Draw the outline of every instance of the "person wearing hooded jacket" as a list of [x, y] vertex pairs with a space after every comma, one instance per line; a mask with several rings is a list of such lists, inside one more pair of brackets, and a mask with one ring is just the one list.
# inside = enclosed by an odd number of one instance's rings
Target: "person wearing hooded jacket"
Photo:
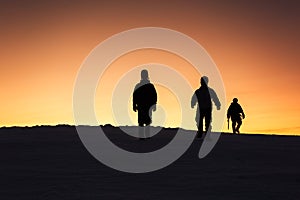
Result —
[[241, 106], [238, 102], [238, 99], [236, 98], [234, 98], [233, 101], [229, 107], [227, 111], [227, 119], [229, 120], [231, 117], [232, 125], [232, 129], [234, 134], [238, 133], [238, 134], [240, 133], [239, 129], [242, 124], [242, 117], [244, 120], [245, 116], [244, 112]]
[[133, 111], [138, 113], [139, 136], [140, 139], [149, 138], [149, 126], [152, 122], [152, 111], [156, 111], [157, 97], [157, 93], [155, 88], [153, 84], [149, 81], [148, 71], [144, 69], [144, 70], [141, 71], [141, 79], [139, 83], [135, 86], [133, 94]]
[[[207, 76], [203, 76], [200, 80], [201, 85], [200, 88], [195, 91], [192, 97], [191, 102], [191, 106], [193, 109], [195, 105], [198, 104], [196, 117], [197, 129], [198, 127], [197, 136], [198, 138], [202, 138], [203, 133], [206, 133], [211, 130], [212, 112], [212, 101], [214, 102], [217, 108], [217, 110], [220, 110], [221, 106], [221, 104], [216, 93], [212, 88], [208, 87], [208, 81], [209, 81]], [[203, 131], [203, 120], [205, 120], [205, 131]]]

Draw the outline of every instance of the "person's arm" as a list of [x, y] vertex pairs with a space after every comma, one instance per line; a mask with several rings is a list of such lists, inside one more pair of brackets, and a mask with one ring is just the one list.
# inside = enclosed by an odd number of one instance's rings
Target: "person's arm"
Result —
[[153, 91], [154, 103], [157, 104], [157, 93], [155, 88], [153, 84]]
[[218, 97], [216, 93], [213, 89], [211, 89], [209, 90], [210, 94], [210, 95], [213, 101], [217, 108], [217, 110], [220, 110], [221, 104]]
[[245, 115], [243, 110], [241, 106], [239, 106], [240, 108], [240, 113], [242, 114], [243, 120], [245, 117]]
[[136, 89], [137, 91], [137, 86], [135, 86], [133, 94], [133, 111], [136, 112], [137, 110], [137, 101], [136, 103], [137, 99], [137, 94]]
[[197, 102], [197, 98], [196, 93], [194, 93], [191, 99], [191, 108], [195, 108], [193, 107], [195, 106]]
[[154, 101], [153, 111], [156, 111], [157, 97], [157, 93], [155, 88], [153, 84], [152, 85], [152, 89], [153, 87], [152, 91], [153, 95], [152, 93], [153, 97], [153, 103]]
[[232, 106], [230, 105], [227, 111], [227, 119], [229, 119], [231, 115], [231, 112]]

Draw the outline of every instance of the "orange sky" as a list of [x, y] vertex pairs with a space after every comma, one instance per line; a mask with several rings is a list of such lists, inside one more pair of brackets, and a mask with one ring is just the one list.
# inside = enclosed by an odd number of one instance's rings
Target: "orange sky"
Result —
[[[299, 82], [300, 62], [299, 56], [300, 48], [299, 40], [300, 30], [300, 7], [296, 1], [243, 1], [230, 1], [226, 3], [222, 1], [171, 1], [128, 1], [111, 1], [107, 2], [91, 1], [2, 1], [0, 9], [0, 37], [1, 45], [0, 49], [1, 89], [0, 126], [29, 125], [73, 123], [72, 106], [72, 92], [77, 73], [84, 59], [95, 46], [112, 35], [133, 28], [151, 26], [169, 28], [183, 33], [191, 37], [204, 47], [218, 66], [224, 82], [228, 105], [233, 97], [238, 97], [247, 115], [241, 132], [281, 133], [286, 134], [300, 134], [299, 118], [300, 106]], [[175, 63], [167, 59], [169, 55], [165, 53], [152, 51], [130, 53], [114, 63], [116, 64], [135, 67], [136, 63], [151, 62], [162, 62], [176, 68]], [[198, 86], [198, 78], [195, 74], [183, 71], [189, 78], [195, 90]], [[115, 123], [105, 114], [98, 118], [107, 123]], [[110, 66], [115, 76], [123, 71], [119, 68]], [[167, 122], [166, 126], [178, 126], [176, 116], [172, 122]], [[160, 92], [169, 95], [166, 88], [160, 88]], [[98, 114], [101, 115], [101, 108], [96, 105]], [[133, 56], [139, 56], [140, 60], [136, 61]], [[177, 57], [178, 63], [184, 62]], [[163, 99], [161, 104], [167, 104]], [[133, 89], [134, 85], [127, 87]], [[155, 78], [155, 74], [149, 75]], [[138, 76], [135, 81], [139, 81]]]

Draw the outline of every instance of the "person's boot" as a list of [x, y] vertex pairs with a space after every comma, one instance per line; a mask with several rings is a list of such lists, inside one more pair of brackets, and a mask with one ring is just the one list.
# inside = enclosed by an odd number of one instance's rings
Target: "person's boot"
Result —
[[236, 130], [234, 126], [232, 126], [233, 134], [236, 134]]
[[212, 130], [212, 126], [208, 126], [210, 127], [206, 127], [205, 135], [207, 133], [210, 133]]
[[240, 134], [239, 127], [240, 129], [241, 124], [238, 124], [236, 128], [237, 135], [238, 134]]
[[203, 135], [203, 131], [197, 131], [196, 139], [197, 137], [197, 139], [201, 139]]

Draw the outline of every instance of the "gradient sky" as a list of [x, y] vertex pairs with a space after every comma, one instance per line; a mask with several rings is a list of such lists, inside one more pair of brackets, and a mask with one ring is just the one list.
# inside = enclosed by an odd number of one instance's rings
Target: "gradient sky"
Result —
[[[218, 67], [224, 82], [227, 98], [225, 108], [229, 105], [233, 97], [238, 97], [246, 113], [242, 132], [278, 133], [287, 134], [300, 134], [300, 104], [300, 83], [299, 79], [300, 65], [299, 55], [300, 51], [300, 6], [298, 1], [171, 1], [87, 1], [8, 1], [0, 1], [0, 45], [1, 89], [0, 126], [27, 126], [46, 124], [74, 124], [72, 110], [72, 95], [74, 83], [81, 64], [95, 46], [112, 35], [129, 29], [148, 26], [169, 28], [183, 33], [194, 39], [206, 49]], [[119, 59], [110, 67], [111, 72], [108, 76], [111, 84], [133, 67], [147, 63], [163, 63], [178, 69], [183, 60], [165, 52], [149, 50], [141, 52], [134, 52]], [[199, 77], [191, 71], [186, 71], [182, 68], [180, 72], [188, 78], [195, 90], [199, 85]], [[168, 93], [166, 88], [158, 88], [160, 94], [161, 104], [168, 104], [164, 99], [168, 98], [177, 105], [176, 100]], [[101, 119], [104, 123], [114, 123], [108, 112], [103, 112]], [[178, 118], [174, 117], [177, 113], [170, 114], [173, 118], [164, 125], [169, 126], [178, 126]], [[96, 105], [97, 113], [101, 115], [101, 105]], [[130, 116], [134, 118], [135, 114], [130, 112]], [[107, 93], [112, 88], [106, 87]], [[127, 87], [133, 89], [134, 84]], [[150, 74], [154, 79], [156, 74]], [[135, 82], [140, 81], [137, 76]], [[173, 109], [167, 108], [169, 113]]]

